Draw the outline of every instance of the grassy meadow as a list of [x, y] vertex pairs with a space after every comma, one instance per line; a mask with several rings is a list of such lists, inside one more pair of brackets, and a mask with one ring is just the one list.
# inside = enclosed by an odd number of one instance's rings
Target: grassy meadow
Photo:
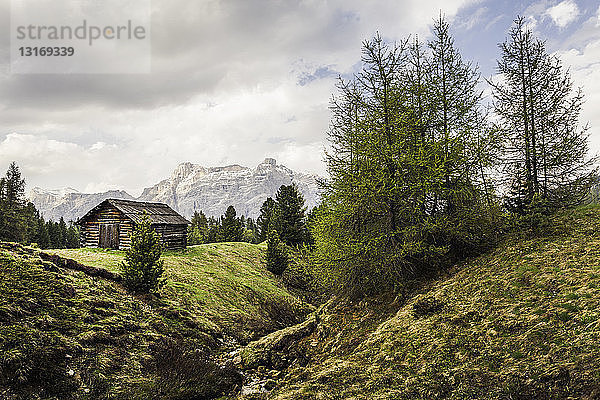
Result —
[[[161, 290], [161, 299], [176, 309], [190, 313], [205, 329], [227, 334], [242, 342], [258, 338], [266, 333], [300, 321], [297, 319], [310, 311], [310, 306], [302, 302], [292, 295], [265, 268], [264, 252], [265, 246], [239, 242], [237, 243], [220, 243], [192, 246], [180, 251], [168, 251], [163, 254], [166, 283]], [[89, 248], [53, 250], [49, 252], [73, 259], [83, 264], [103, 268], [118, 273], [120, 264], [124, 258], [124, 252], [119, 251]]]
[[[167, 282], [159, 297], [131, 295], [120, 284], [73, 270], [60, 268], [37, 257], [37, 250], [10, 243], [0, 243], [0, 399], [158, 399], [217, 398], [240, 389], [243, 378], [230, 362], [222, 361], [220, 354], [241, 343], [302, 319], [311, 308], [291, 295], [264, 267], [262, 247], [241, 243], [194, 246], [185, 251], [166, 253], [164, 257]], [[117, 272], [124, 253], [93, 249], [55, 250], [64, 257], [73, 258], [87, 265], [105, 268]]]

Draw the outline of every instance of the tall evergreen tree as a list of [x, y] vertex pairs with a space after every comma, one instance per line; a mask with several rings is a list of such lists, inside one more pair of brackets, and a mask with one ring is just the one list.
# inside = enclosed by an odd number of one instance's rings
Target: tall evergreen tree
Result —
[[262, 205], [260, 209], [260, 214], [257, 220], [258, 234], [258, 241], [262, 242], [267, 239], [267, 237], [271, 223], [271, 219], [275, 208], [275, 201], [269, 196]]
[[597, 174], [593, 164], [595, 160], [587, 157], [587, 126], [579, 126], [578, 121], [583, 101], [582, 89], [574, 90], [569, 72], [564, 69], [558, 57], [547, 53], [544, 42], [534, 37], [523, 17], [518, 17], [510, 31], [508, 39], [500, 45], [502, 56], [497, 64], [501, 79], [490, 83], [493, 89], [494, 109], [499, 118], [498, 128], [506, 135], [505, 173], [510, 190], [505, 199], [510, 209], [525, 214], [538, 210], [547, 211], [579, 203], [584, 199]]
[[35, 241], [39, 246], [39, 247], [43, 249], [51, 247], [50, 237], [48, 232], [47, 225], [41, 216], [38, 221], [38, 225], [36, 237]]
[[271, 224], [272, 228], [278, 231], [280, 239], [289, 246], [296, 246], [305, 242], [307, 238], [307, 233], [305, 213], [304, 200], [296, 185], [282, 185], [278, 190], [275, 200], [276, 204], [274, 213], [271, 217]]
[[205, 215], [202, 211], [197, 211], [195, 210], [191, 220], [191, 224], [188, 228], [188, 245], [195, 245], [205, 243], [208, 241], [208, 236], [209, 226], [208, 221]]
[[24, 206], [26, 201], [25, 198], [25, 182], [21, 175], [20, 171], [16, 163], [17, 162], [12, 162], [9, 166], [6, 173], [5, 182], [5, 200], [13, 207]]
[[80, 246], [80, 239], [79, 230], [77, 226], [71, 222], [70, 222], [65, 236], [66, 240], [65, 244], [66, 248], [79, 248]]
[[[48, 232], [48, 227], [33, 204], [25, 199], [25, 181], [22, 177], [19, 168], [15, 162], [11, 162], [4, 177], [0, 178], [0, 240], [20, 242], [28, 244], [32, 243], [36, 243], [43, 248], [52, 246]], [[64, 247], [64, 240], [54, 238], [56, 247]], [[55, 229], [52, 225], [52, 235], [60, 235], [60, 229]], [[67, 230], [63, 220], [60, 228], [64, 229], [63, 239]]]
[[267, 239], [266, 262], [267, 269], [276, 275], [281, 275], [288, 266], [289, 262], [287, 250], [279, 238], [279, 234], [274, 230], [269, 232]]
[[476, 90], [478, 75], [475, 68], [462, 60], [448, 33], [448, 26], [441, 17], [434, 25], [434, 37], [426, 49], [418, 40], [391, 45], [378, 36], [363, 44], [363, 69], [350, 81], [339, 80], [339, 94], [331, 101], [332, 119], [328, 135], [332, 150], [325, 155], [331, 179], [323, 184], [323, 206], [316, 211], [314, 229], [316, 253], [321, 263], [347, 289], [360, 292], [385, 290], [409, 273], [422, 272], [476, 247], [486, 234], [485, 229], [489, 227], [487, 205], [484, 201], [484, 175], [490, 159], [486, 153], [489, 146], [482, 145], [491, 132], [485, 128], [485, 116], [481, 111], [481, 95]]
[[25, 182], [16, 163], [12, 162], [9, 166], [5, 176], [0, 183], [0, 240], [23, 242], [27, 239], [27, 220], [25, 213], [26, 202], [24, 193], [25, 189]]
[[219, 242], [221, 234], [220, 233], [220, 220], [212, 216], [207, 219], [208, 229], [206, 239], [206, 243], [212, 243]]
[[195, 210], [191, 220], [191, 224], [192, 226], [197, 228], [201, 231], [205, 231], [208, 227], [208, 221], [205, 215], [202, 211], [199, 211]]
[[236, 211], [234, 207], [230, 205], [221, 219], [221, 240], [226, 242], [233, 241], [231, 242], [241, 241], [243, 236], [243, 231], [240, 219], [236, 217]]

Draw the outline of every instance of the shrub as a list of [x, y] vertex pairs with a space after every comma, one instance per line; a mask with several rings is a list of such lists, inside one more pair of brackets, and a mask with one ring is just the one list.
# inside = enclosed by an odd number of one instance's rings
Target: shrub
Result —
[[267, 253], [266, 257], [267, 265], [267, 269], [273, 273], [277, 275], [281, 275], [285, 270], [288, 266], [289, 262], [286, 248], [279, 238], [277, 231], [273, 230], [269, 232], [267, 239]]
[[126, 251], [125, 260], [121, 265], [121, 273], [123, 280], [123, 284], [129, 289], [135, 292], [147, 293], [153, 290], [157, 290], [162, 283], [161, 276], [164, 270], [163, 266], [163, 262], [160, 258], [162, 253], [162, 248], [158, 234], [152, 228], [151, 223], [148, 217], [144, 216], [142, 222], [136, 225], [131, 236], [131, 247]]

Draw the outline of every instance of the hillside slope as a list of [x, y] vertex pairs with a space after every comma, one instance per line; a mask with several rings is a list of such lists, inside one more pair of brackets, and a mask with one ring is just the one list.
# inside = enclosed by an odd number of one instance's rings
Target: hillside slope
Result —
[[[10, 243], [0, 243], [0, 399], [105, 399], [154, 399], [215, 398], [240, 389], [244, 378], [220, 354], [246, 341], [302, 319], [311, 308], [291, 295], [264, 267], [262, 246], [240, 243], [226, 243], [193, 247], [184, 252], [173, 252], [165, 255], [167, 283], [160, 296], [132, 296], [118, 283], [52, 264], [39, 258], [38, 251]], [[56, 251], [89, 265], [116, 271], [124, 253], [86, 249]]]
[[[228, 335], [236, 341], [245, 342], [260, 337], [267, 333], [298, 322], [300, 318], [310, 311], [310, 306], [293, 296], [266, 270], [264, 258], [265, 246], [237, 242], [235, 243], [219, 243], [191, 246], [182, 251], [171, 251], [163, 253], [166, 283], [161, 290], [161, 300], [175, 309], [188, 313], [207, 331]], [[102, 268], [118, 273], [120, 264], [124, 259], [124, 252], [90, 248], [53, 250], [49, 252], [73, 259], [83, 264]]]
[[313, 315], [317, 325], [309, 335], [292, 342], [282, 342], [282, 331], [274, 333], [246, 347], [243, 353], [247, 369], [254, 370], [258, 364], [269, 370], [274, 368], [284, 370], [270, 375], [278, 377], [273, 392], [260, 398], [287, 399], [531, 399], [600, 398], [600, 207], [588, 207], [565, 213], [553, 218], [545, 233], [535, 238], [512, 238], [492, 252], [457, 266], [447, 275], [434, 282], [423, 283], [417, 291], [393, 301], [379, 298], [361, 302], [333, 301]]

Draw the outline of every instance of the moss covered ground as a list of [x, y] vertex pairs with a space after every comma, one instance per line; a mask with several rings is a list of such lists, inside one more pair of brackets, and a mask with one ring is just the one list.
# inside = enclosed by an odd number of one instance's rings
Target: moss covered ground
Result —
[[[39, 258], [36, 250], [9, 243], [0, 243], [0, 399], [156, 399], [225, 398], [239, 390], [243, 382], [240, 373], [220, 355], [232, 343], [243, 342], [302, 319], [311, 308], [295, 298], [264, 268], [262, 247], [240, 243], [197, 246], [184, 251], [165, 254], [167, 284], [158, 295], [131, 295], [118, 283], [55, 265]], [[89, 265], [117, 271], [124, 254], [120, 252], [80, 249], [54, 252]]]
[[[0, 399], [186, 399], [191, 398], [298, 399], [600, 399], [600, 207], [585, 207], [558, 214], [536, 232], [520, 232], [510, 235], [494, 250], [461, 263], [433, 279], [408, 282], [402, 292], [355, 301], [335, 297], [316, 310], [296, 298], [264, 266], [264, 246], [226, 243], [195, 246], [183, 252], [168, 252], [164, 255], [167, 281], [159, 296], [132, 296], [116, 282], [57, 267], [38, 258], [33, 250], [10, 244], [0, 244]], [[81, 263], [117, 272], [124, 253], [86, 249], [54, 251]]]
[[[284, 364], [275, 389], [268, 394], [252, 394], [244, 398], [306, 399], [600, 399], [600, 207], [585, 207], [557, 215], [538, 234], [518, 233], [509, 238], [494, 251], [461, 264], [434, 281], [415, 283], [417, 289], [395, 299], [382, 297], [355, 302], [344, 300], [332, 301], [319, 311], [318, 324], [314, 332], [282, 350], [278, 354], [302, 354], [297, 359]], [[251, 354], [256, 350], [270, 347], [262, 341], [248, 346], [244, 354], [247, 360], [264, 360], [266, 370], [277, 367], [279, 357]]]
[[[241, 342], [257, 338], [267, 333], [297, 322], [311, 309], [309, 305], [297, 299], [266, 269], [264, 258], [265, 246], [246, 243], [215, 243], [188, 247], [186, 250], [165, 252], [163, 256], [165, 271], [166, 284], [161, 290], [161, 299], [175, 309], [188, 313], [205, 329], [228, 335]], [[124, 252], [89, 248], [55, 250], [51, 252], [75, 260], [83, 264], [107, 269], [118, 273], [120, 264], [124, 258]]]

